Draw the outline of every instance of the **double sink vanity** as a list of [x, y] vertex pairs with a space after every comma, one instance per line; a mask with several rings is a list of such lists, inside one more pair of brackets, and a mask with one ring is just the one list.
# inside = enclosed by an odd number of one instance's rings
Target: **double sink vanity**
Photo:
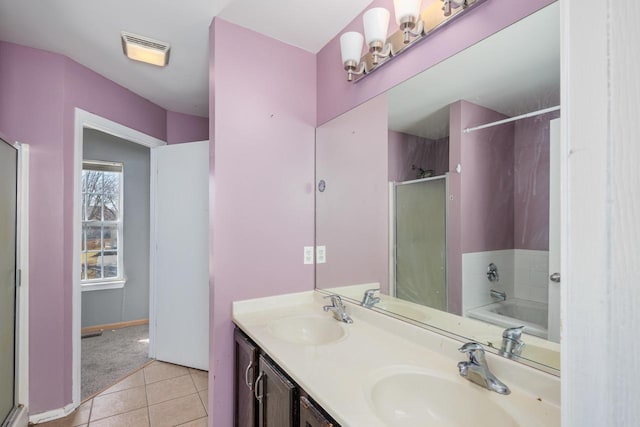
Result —
[[[345, 302], [343, 317], [339, 299], [321, 290], [236, 302], [233, 306], [233, 320], [236, 325], [235, 412], [237, 426], [404, 426], [408, 427], [481, 425], [494, 426], [560, 426], [560, 381], [558, 377], [482, 350], [472, 344], [464, 343], [351, 302]], [[487, 372], [498, 381], [497, 387], [490, 379], [485, 383]], [[501, 389], [501, 382], [508, 390]]]
[[560, 3], [551, 1], [548, 5], [317, 127], [315, 158], [315, 243], [318, 255], [315, 265], [315, 291], [235, 302], [232, 310], [236, 329], [235, 402], [236, 426], [370, 427], [381, 426], [560, 426], [560, 129]]

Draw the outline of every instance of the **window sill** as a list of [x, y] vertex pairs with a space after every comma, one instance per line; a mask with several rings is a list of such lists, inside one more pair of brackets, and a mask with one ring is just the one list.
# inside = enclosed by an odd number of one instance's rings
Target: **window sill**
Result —
[[111, 281], [97, 282], [81, 283], [81, 292], [89, 291], [93, 291], [113, 289], [118, 289], [123, 288], [126, 282], [126, 278], [121, 280], [115, 280]]

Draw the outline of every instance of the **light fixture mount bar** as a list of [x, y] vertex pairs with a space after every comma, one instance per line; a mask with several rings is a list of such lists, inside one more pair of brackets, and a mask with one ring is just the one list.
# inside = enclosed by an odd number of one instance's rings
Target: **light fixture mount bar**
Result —
[[474, 8], [488, 0], [466, 0], [460, 3], [462, 7], [452, 8], [450, 16], [445, 16], [443, 12], [443, 5], [441, 1], [435, 1], [421, 11], [419, 23], [412, 29], [407, 41], [407, 36], [401, 25], [401, 27], [387, 38], [387, 45], [390, 46], [391, 54], [385, 57], [368, 52], [361, 57], [360, 66], [364, 66], [361, 74], [350, 73], [350, 81], [357, 82], [361, 80], [374, 71], [390, 61], [394, 58], [420, 42], [438, 30], [444, 27]]

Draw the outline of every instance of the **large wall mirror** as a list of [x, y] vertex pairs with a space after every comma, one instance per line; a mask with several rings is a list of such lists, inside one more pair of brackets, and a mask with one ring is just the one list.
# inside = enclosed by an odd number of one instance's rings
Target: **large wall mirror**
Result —
[[316, 245], [325, 247], [326, 259], [316, 265], [316, 287], [342, 295], [366, 306], [435, 328], [464, 340], [475, 340], [507, 357], [559, 373], [559, 285], [556, 274], [559, 270], [559, 150], [560, 56], [559, 3], [554, 3], [344, 114], [318, 127], [316, 138]]

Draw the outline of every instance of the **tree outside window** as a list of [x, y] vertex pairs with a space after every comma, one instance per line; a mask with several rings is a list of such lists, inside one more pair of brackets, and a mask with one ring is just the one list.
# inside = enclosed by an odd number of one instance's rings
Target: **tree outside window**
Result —
[[117, 163], [94, 161], [84, 161], [82, 176], [82, 226], [81, 259], [81, 280], [83, 284], [122, 280], [123, 276], [122, 267], [122, 195], [123, 167], [122, 163]]

